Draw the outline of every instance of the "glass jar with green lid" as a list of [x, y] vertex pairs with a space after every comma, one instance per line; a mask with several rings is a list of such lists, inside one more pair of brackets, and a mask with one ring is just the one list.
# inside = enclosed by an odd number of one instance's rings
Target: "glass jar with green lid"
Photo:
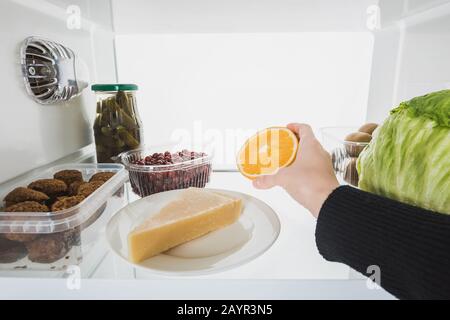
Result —
[[143, 143], [143, 135], [142, 124], [138, 113], [135, 94], [138, 89], [137, 85], [133, 84], [95, 84], [90, 87], [96, 93], [97, 101], [96, 115], [93, 128], [95, 140], [97, 159], [97, 163], [103, 163], [114, 162], [116, 156], [125, 151], [131, 150], [140, 147]]

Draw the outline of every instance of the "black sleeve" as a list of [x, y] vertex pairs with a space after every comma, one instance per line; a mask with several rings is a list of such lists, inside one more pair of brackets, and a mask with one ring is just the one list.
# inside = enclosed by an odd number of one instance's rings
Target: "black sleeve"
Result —
[[365, 275], [370, 276], [372, 272], [367, 272], [368, 266], [378, 266], [380, 270], [380, 285], [389, 292], [400, 299], [450, 299], [450, 215], [433, 212], [368, 193], [348, 186], [341, 186], [332, 192], [321, 208], [316, 227], [316, 243], [320, 253], [326, 260], [344, 263]]

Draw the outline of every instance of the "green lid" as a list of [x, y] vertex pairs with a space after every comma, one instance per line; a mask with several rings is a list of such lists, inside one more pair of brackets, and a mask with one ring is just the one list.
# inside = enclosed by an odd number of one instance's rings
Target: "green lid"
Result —
[[134, 84], [95, 84], [90, 87], [94, 91], [134, 91], [138, 90], [138, 86]]

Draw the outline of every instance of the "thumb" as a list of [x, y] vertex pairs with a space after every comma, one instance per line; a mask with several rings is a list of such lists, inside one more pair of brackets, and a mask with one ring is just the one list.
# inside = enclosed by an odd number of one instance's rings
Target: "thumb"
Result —
[[253, 182], [253, 186], [257, 189], [269, 189], [277, 185], [276, 180], [276, 176], [274, 175], [265, 175], [255, 179]]

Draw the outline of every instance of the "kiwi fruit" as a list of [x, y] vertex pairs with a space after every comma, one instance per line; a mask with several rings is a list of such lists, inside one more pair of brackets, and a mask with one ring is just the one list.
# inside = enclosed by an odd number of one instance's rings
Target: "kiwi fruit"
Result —
[[366, 133], [371, 135], [378, 126], [378, 124], [374, 123], [367, 123], [363, 125], [358, 129], [359, 132]]
[[[372, 137], [370, 134], [361, 132], [354, 132], [346, 136], [344, 140], [347, 142], [352, 142], [354, 143], [349, 143], [345, 145], [345, 148], [349, 156], [354, 157], [358, 157], [361, 152], [365, 148], [365, 143], [368, 143], [371, 141]], [[359, 143], [364, 143], [364, 144], [360, 145]]]
[[346, 136], [344, 140], [348, 142], [354, 142], [367, 143], [371, 141], [372, 137], [370, 134], [363, 132], [353, 132]]

